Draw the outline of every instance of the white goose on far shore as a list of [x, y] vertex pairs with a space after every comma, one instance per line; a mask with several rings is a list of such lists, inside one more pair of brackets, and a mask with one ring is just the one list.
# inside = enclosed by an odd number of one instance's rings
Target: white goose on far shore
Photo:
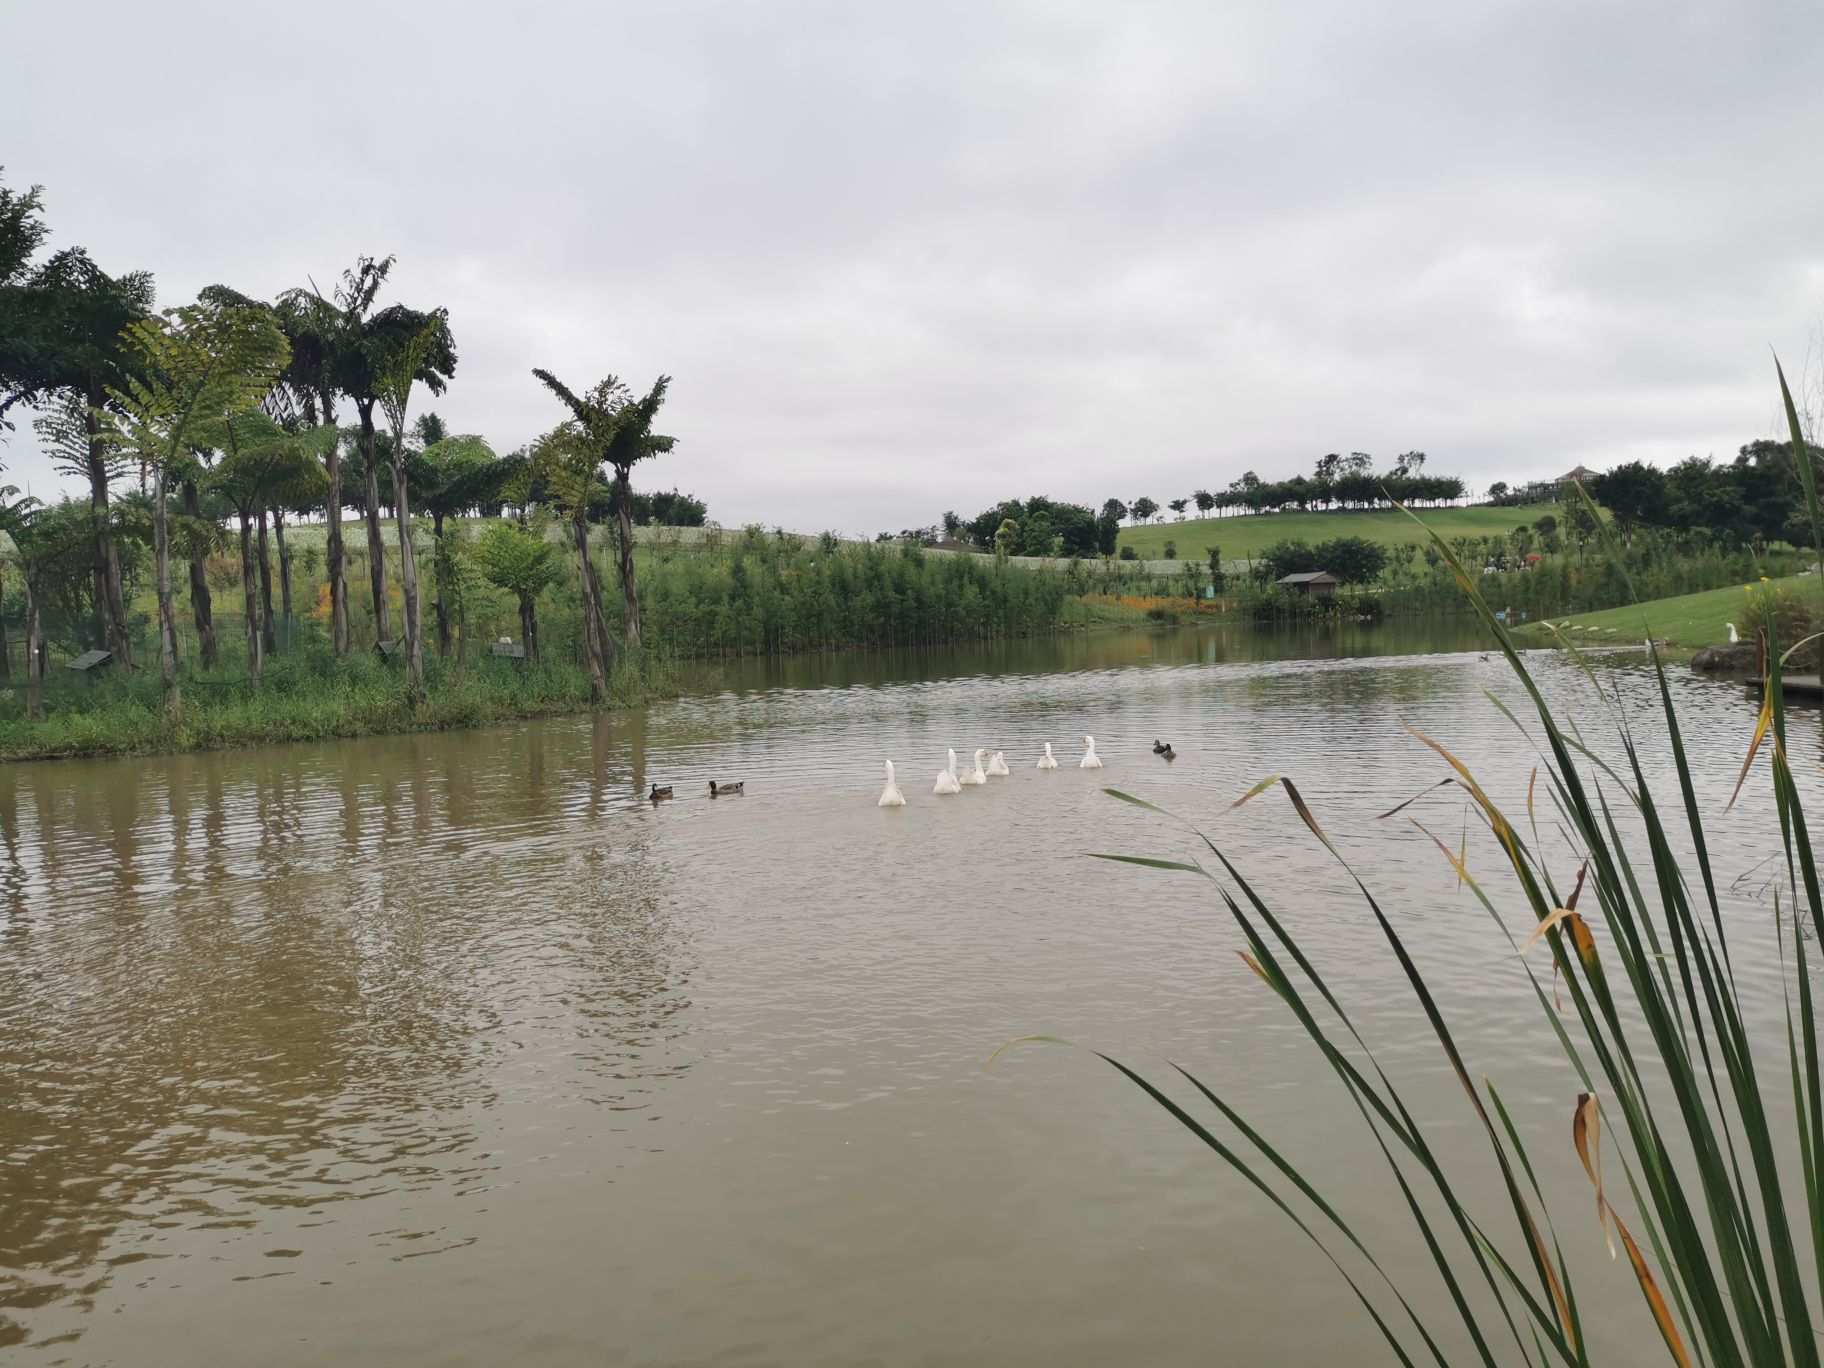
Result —
[[1037, 762], [1036, 768], [1043, 770], [1054, 770], [1058, 767], [1058, 763], [1052, 751], [1052, 744], [1048, 742], [1044, 744], [1044, 753]]
[[894, 763], [888, 759], [885, 763], [886, 783], [878, 801], [878, 807], [901, 807], [906, 805], [904, 797], [896, 783]]
[[952, 749], [947, 752], [948, 758], [947, 767], [938, 773], [933, 791], [934, 795], [943, 795], [958, 794], [961, 790], [956, 771], [956, 752]]
[[1094, 738], [1086, 735], [1084, 739], [1086, 747], [1086, 751], [1080, 762], [1080, 768], [1087, 769], [1103, 768], [1103, 762], [1096, 752]]
[[1005, 777], [1010, 775], [1010, 770], [1006, 763], [1003, 752], [997, 750], [992, 753], [986, 772], [991, 777]]
[[1732, 621], [1725, 624], [1727, 629], [1728, 637], [1728, 641], [1730, 645], [1739, 644], [1740, 640], [1736, 626]]
[[962, 775], [960, 781], [964, 785], [986, 785], [987, 777], [982, 761], [986, 751], [978, 748], [974, 753], [974, 766], [972, 770]]

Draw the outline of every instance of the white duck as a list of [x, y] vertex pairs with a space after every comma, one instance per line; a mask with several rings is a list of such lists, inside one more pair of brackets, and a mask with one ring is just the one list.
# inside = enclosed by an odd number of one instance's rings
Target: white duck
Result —
[[974, 768], [962, 776], [960, 782], [964, 785], [985, 785], [987, 781], [987, 776], [982, 763], [985, 750], [977, 749], [974, 753]]
[[878, 807], [900, 807], [906, 805], [904, 797], [896, 783], [894, 763], [888, 759], [885, 763], [886, 783], [878, 801]]
[[1052, 751], [1051, 743], [1047, 742], [1044, 747], [1044, 753], [1037, 762], [1036, 768], [1043, 770], [1054, 770], [1058, 767], [1058, 763]]
[[1732, 621], [1725, 624], [1728, 632], [1728, 640], [1729, 644], [1739, 644], [1740, 640], [1736, 626]]
[[992, 753], [986, 772], [990, 777], [1005, 777], [1010, 775], [1010, 771], [1005, 761], [1003, 752], [997, 750]]
[[947, 752], [948, 756], [948, 766], [939, 772], [933, 791], [934, 795], [960, 794], [960, 785], [956, 771], [956, 752], [952, 749]]
[[1080, 762], [1080, 768], [1087, 769], [1103, 768], [1103, 762], [1096, 752], [1094, 738], [1086, 735], [1085, 739], [1086, 751]]

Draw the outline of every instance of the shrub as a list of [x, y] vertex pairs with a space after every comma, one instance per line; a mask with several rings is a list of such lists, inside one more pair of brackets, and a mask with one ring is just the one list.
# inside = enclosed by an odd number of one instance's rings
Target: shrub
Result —
[[1138, 553], [1132, 545], [1122, 545], [1119, 551], [1119, 559], [1126, 561], [1133, 561], [1138, 559]]

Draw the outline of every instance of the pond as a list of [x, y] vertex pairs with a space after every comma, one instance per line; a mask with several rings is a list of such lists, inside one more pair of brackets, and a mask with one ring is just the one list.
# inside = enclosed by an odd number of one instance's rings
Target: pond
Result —
[[[1295, 1230], [1129, 1083], [1080, 1047], [1002, 1044], [1039, 1033], [1104, 1050], [1157, 1076], [1175, 1059], [1207, 1080], [1309, 1168], [1425, 1306], [1435, 1293], [1361, 1124], [1285, 1010], [1236, 957], [1240, 934], [1200, 879], [1092, 861], [1086, 851], [1193, 856], [1185, 830], [1101, 793], [1106, 784], [1146, 797], [1199, 824], [1305, 937], [1442, 1149], [1487, 1168], [1473, 1121], [1358, 894], [1275, 793], [1230, 807], [1258, 779], [1286, 773], [1413, 943], [1475, 1071], [1496, 1078], [1528, 1139], [1585, 1291], [1639, 1304], [1629, 1273], [1606, 1259], [1568, 1136], [1577, 1090], [1508, 946], [1410, 817], [1467, 851], [1513, 929], [1528, 917], [1459, 795], [1377, 818], [1444, 772], [1408, 726], [1452, 746], [1511, 812], [1522, 813], [1534, 752], [1489, 696], [1527, 717], [1512, 673], [1457, 626], [1101, 634], [956, 650], [743, 663], [704, 678], [702, 691], [643, 712], [462, 733], [154, 759], [0, 767], [0, 1341], [19, 1362], [167, 1364], [1016, 1364], [1381, 1362], [1379, 1343], [1343, 1285]], [[1764, 777], [1725, 815], [1755, 711], [1742, 689], [1673, 671], [1750, 1014], [1762, 1029], [1780, 1013], [1770, 885], [1775, 862]], [[1669, 767], [1644, 655], [1621, 652], [1593, 662], [1661, 782]], [[1539, 652], [1528, 659], [1600, 752], [1615, 753], [1613, 714], [1571, 662]], [[1004, 749], [1012, 774], [951, 798], [930, 794], [944, 750]], [[1612, 1363], [1663, 1360], [1643, 1311], [1600, 1348]], [[1816, 715], [1793, 720], [1801, 785], [1819, 787]], [[1540, 829], [1566, 884], [1577, 863], [1541, 799]], [[875, 807], [886, 758], [897, 761], [907, 807]], [[710, 800], [710, 779], [746, 781], [745, 797]], [[1107, 767], [1076, 767], [1087, 732]], [[675, 802], [642, 801], [652, 782], [675, 786]], [[1047, 740], [1063, 766], [1033, 768]]]

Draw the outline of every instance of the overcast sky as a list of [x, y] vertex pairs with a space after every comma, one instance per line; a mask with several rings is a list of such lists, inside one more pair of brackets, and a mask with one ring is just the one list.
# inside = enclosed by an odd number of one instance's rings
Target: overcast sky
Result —
[[[1770, 349], [1813, 368], [1824, 303], [1824, 200], [1815, 187], [1824, 7], [1801, 3], [1360, 3], [707, 3], [359, 4], [25, 3], [0, 4], [0, 156], [8, 185], [43, 184], [54, 246], [84, 244], [107, 270], [151, 269], [167, 306], [216, 281], [265, 298], [311, 277], [326, 288], [359, 253], [399, 255], [386, 299], [450, 309], [461, 363], [439, 413], [509, 451], [561, 416], [529, 370], [545, 365], [579, 388], [612, 371], [640, 384], [675, 377], [661, 426], [681, 441], [641, 482], [697, 492], [719, 521], [877, 532], [1039, 491], [1092, 504], [1306, 471], [1325, 450], [1428, 451], [1431, 469], [1487, 481], [1734, 449], [1775, 429]], [[23, 429], [0, 452], [9, 480], [45, 492], [54, 480]]]

